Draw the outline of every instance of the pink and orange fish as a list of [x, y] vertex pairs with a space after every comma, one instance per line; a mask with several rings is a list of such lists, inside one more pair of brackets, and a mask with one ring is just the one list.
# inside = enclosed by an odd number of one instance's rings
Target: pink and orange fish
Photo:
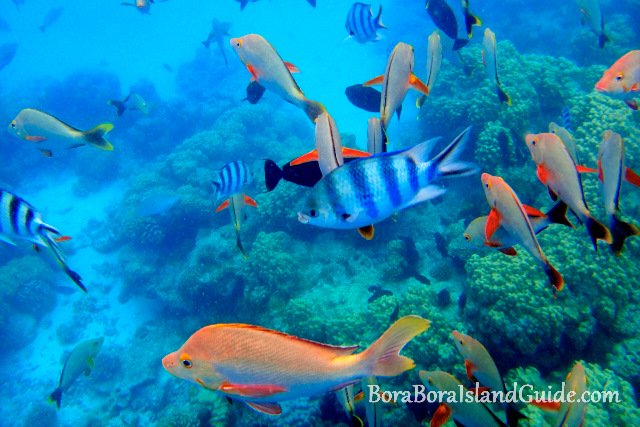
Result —
[[608, 69], [604, 73], [600, 80], [596, 83], [595, 88], [599, 92], [615, 98], [623, 100], [628, 106], [635, 110], [638, 110], [638, 102], [635, 98], [640, 95], [640, 50], [633, 50], [624, 55], [620, 58]]

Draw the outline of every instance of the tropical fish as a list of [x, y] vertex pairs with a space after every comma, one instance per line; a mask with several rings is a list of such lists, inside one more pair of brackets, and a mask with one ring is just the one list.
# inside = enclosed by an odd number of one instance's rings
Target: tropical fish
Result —
[[224, 199], [241, 192], [253, 181], [253, 173], [247, 164], [242, 161], [232, 161], [232, 162], [225, 164], [220, 170], [216, 171], [216, 175], [211, 182], [214, 188], [214, 200], [218, 201]]
[[373, 155], [382, 153], [387, 151], [387, 142], [386, 135], [382, 127], [380, 120], [376, 117], [373, 117], [368, 120], [367, 135], [367, 151]]
[[251, 104], [255, 104], [259, 102], [263, 95], [266, 89], [256, 81], [252, 81], [247, 85], [246, 92], [246, 96], [242, 101], [247, 101]]
[[[246, 6], [249, 3], [253, 2], [257, 2], [259, 0], [235, 0], [240, 3], [241, 10], [243, 10]], [[316, 6], [316, 0], [307, 0], [307, 1], [311, 6], [315, 8]]]
[[368, 287], [368, 289], [371, 294], [371, 295], [366, 302], [371, 303], [380, 298], [383, 296], [392, 296], [393, 294], [392, 292], [386, 289], [383, 289], [381, 286], [377, 285], [373, 285]]
[[317, 395], [349, 385], [369, 376], [397, 376], [415, 366], [414, 361], [398, 354], [410, 340], [427, 329], [430, 322], [417, 316], [406, 316], [396, 322], [364, 352], [354, 354], [358, 346], [340, 347], [314, 342], [257, 326], [242, 324], [220, 324], [207, 326], [194, 333], [178, 350], [165, 356], [162, 361], [164, 368], [174, 376], [196, 383], [207, 389], [219, 391], [230, 398], [243, 401], [256, 411], [274, 415], [281, 414], [280, 401]]
[[517, 195], [502, 178], [483, 173], [481, 179], [487, 201], [491, 209], [489, 216], [486, 222], [485, 235], [485, 240], [490, 243], [497, 229], [502, 226], [508, 234], [524, 247], [530, 254], [540, 262], [554, 290], [554, 295], [564, 287], [564, 280], [561, 275], [550, 263], [543, 252], [537, 240], [527, 212], [528, 208], [521, 203]]
[[434, 139], [399, 152], [381, 154], [346, 164], [325, 176], [310, 190], [303, 210], [297, 214], [300, 222], [326, 228], [345, 229], [358, 229], [363, 236], [370, 234], [369, 225], [382, 221], [394, 213], [443, 194], [447, 190], [434, 184], [441, 179], [465, 176], [477, 171], [474, 165], [456, 160], [468, 140], [469, 127], [459, 135], [441, 152], [432, 159], [428, 158]]
[[145, 100], [139, 94], [131, 92], [123, 101], [115, 100], [110, 100], [106, 103], [116, 108], [118, 117], [122, 116], [126, 110], [136, 110], [141, 112], [145, 115], [147, 115], [149, 111], [149, 107]]
[[635, 110], [638, 110], [638, 103], [634, 98], [640, 95], [640, 50], [632, 50], [617, 60], [610, 68], [606, 70], [601, 78], [595, 85], [595, 89], [600, 92], [614, 98], [623, 100], [628, 106]]
[[289, 102], [303, 109], [312, 122], [322, 113], [326, 111], [323, 105], [315, 101], [307, 99], [291, 74], [299, 71], [293, 64], [284, 62], [272, 46], [261, 36], [257, 34], [250, 34], [237, 38], [231, 38], [230, 44], [251, 75], [251, 81], [256, 81], [267, 89], [276, 93]]
[[509, 105], [512, 103], [510, 97], [506, 94], [502, 88], [498, 77], [497, 64], [497, 48], [495, 34], [488, 28], [486, 28], [484, 33], [482, 53], [483, 63], [488, 76], [495, 89], [500, 101]]
[[[362, 85], [363, 84], [356, 84], [346, 88], [345, 93], [349, 101], [355, 106], [369, 112], [380, 112], [381, 96], [381, 92], [374, 88]], [[398, 118], [400, 117], [402, 106], [400, 105], [396, 111]]]
[[228, 22], [220, 22], [214, 17], [212, 21], [212, 26], [210, 31], [206, 40], [202, 41], [202, 45], [203, 44], [207, 50], [210, 44], [215, 41], [224, 60], [226, 65], [228, 66], [228, 61], [224, 49], [223, 45], [225, 36], [229, 36], [229, 30], [232, 24]]
[[578, 163], [576, 149], [576, 144], [574, 138], [566, 127], [560, 126], [554, 122], [550, 122], [548, 128], [550, 133], [557, 135], [566, 147], [569, 153], [576, 164]]
[[155, 0], [135, 0], [135, 3], [123, 2], [122, 1], [121, 5], [126, 6], [132, 6], [136, 8], [140, 13], [145, 14], [150, 14], [150, 8], [152, 3], [153, 5], [154, 1]]
[[576, 362], [566, 378], [562, 390], [564, 394], [561, 402], [542, 400], [535, 400], [530, 403], [546, 411], [559, 411], [553, 425], [557, 427], [580, 427], [584, 426], [584, 420], [587, 408], [586, 403], [580, 398], [587, 389], [587, 380], [583, 365], [579, 362]]
[[49, 400], [56, 403], [58, 409], [60, 407], [62, 395], [82, 374], [89, 375], [94, 366], [94, 359], [100, 350], [104, 340], [104, 336], [99, 338], [91, 339], [80, 342], [71, 352], [66, 359], [60, 378], [59, 385], [50, 395]]
[[334, 119], [326, 111], [318, 116], [315, 122], [315, 149], [291, 162], [290, 165], [293, 166], [310, 161], [317, 160], [323, 177], [333, 170], [341, 166], [344, 162], [344, 156], [348, 155], [352, 157], [368, 157], [369, 153], [345, 147], [342, 146], [341, 138]]
[[369, 41], [377, 41], [381, 38], [377, 33], [377, 29], [387, 29], [381, 21], [382, 5], [380, 6], [379, 11], [376, 17], [373, 16], [370, 4], [355, 2], [348, 11], [345, 27], [350, 36], [360, 43], [365, 43]]
[[136, 214], [143, 217], [160, 215], [168, 211], [180, 200], [179, 196], [171, 192], [160, 192], [151, 195], [143, 199], [136, 208]]
[[388, 60], [384, 74], [368, 81], [363, 85], [368, 86], [375, 84], [382, 84], [382, 90], [380, 106], [380, 119], [382, 123], [383, 129], [387, 129], [390, 120], [394, 112], [400, 108], [410, 86], [427, 96], [429, 92], [428, 87], [413, 73], [414, 59], [414, 50], [412, 46], [405, 43], [399, 42], [394, 48]]
[[[495, 426], [506, 427], [508, 426], [494, 414], [482, 403], [475, 401], [468, 401], [465, 399], [447, 399], [446, 403], [442, 402], [436, 411], [433, 415], [430, 425], [432, 427], [442, 427], [451, 417], [459, 425], [467, 427], [491, 427]], [[453, 393], [457, 396], [464, 387], [457, 379], [450, 374], [442, 371], [419, 371], [419, 376], [428, 391], [438, 392]]]
[[[480, 248], [490, 246], [502, 252], [507, 255], [514, 256], [518, 253], [513, 247], [517, 242], [517, 239], [512, 236], [502, 227], [498, 228], [494, 233], [490, 242], [486, 242], [485, 237], [486, 222], [489, 216], [482, 216], [475, 219], [468, 225], [463, 234], [466, 242], [475, 247]], [[537, 209], [526, 207], [529, 220], [536, 235], [547, 228], [551, 224], [562, 224], [571, 227], [573, 226], [566, 217], [567, 210], [567, 206], [564, 202], [560, 201], [545, 214], [538, 213]]]
[[569, 108], [565, 106], [562, 110], [561, 113], [563, 125], [567, 132], [571, 133], [572, 131], [571, 117], [570, 110]]
[[599, 150], [598, 159], [598, 174], [603, 193], [605, 211], [608, 218], [613, 240], [610, 247], [614, 254], [620, 255], [623, 248], [624, 242], [627, 237], [640, 235], [640, 230], [634, 225], [618, 219], [620, 190], [623, 178], [640, 187], [640, 176], [625, 166], [625, 151], [623, 139], [619, 134], [609, 130], [604, 133]]
[[582, 24], [588, 24], [591, 29], [598, 37], [598, 45], [600, 48], [604, 48], [606, 42], [610, 41], [604, 31], [604, 22], [601, 11], [600, 5], [598, 0], [577, 0], [577, 2], [581, 16]]
[[23, 199], [6, 190], [0, 189], [0, 240], [11, 245], [15, 245], [14, 239], [25, 240], [33, 243], [36, 247], [48, 247], [63, 270], [82, 291], [88, 292], [79, 274], [69, 268], [66, 263], [64, 256], [56, 243], [70, 239], [62, 235], [57, 229], [44, 222], [40, 213], [31, 205]]
[[[493, 359], [485, 347], [478, 341], [472, 337], [454, 330], [452, 334], [456, 348], [464, 359], [467, 376], [472, 382], [478, 382], [483, 386], [487, 387], [492, 391], [501, 391], [506, 394], [505, 386], [500, 373]], [[506, 404], [505, 408], [508, 426], [517, 426], [520, 419], [527, 418], [511, 404]]]
[[353, 383], [347, 386], [336, 391], [336, 395], [337, 399], [345, 410], [351, 421], [353, 427], [363, 427], [364, 425], [362, 420], [356, 413], [355, 404], [356, 404], [354, 392], [354, 388]]
[[551, 197], [554, 201], [558, 198], [567, 204], [571, 210], [586, 227], [597, 252], [597, 240], [603, 240], [610, 244], [613, 240], [610, 231], [593, 217], [588, 208], [584, 195], [579, 169], [567, 148], [557, 135], [550, 133], [542, 133], [540, 134], [528, 134], [525, 139], [533, 160], [537, 166], [537, 175], [539, 179], [547, 188]]
[[[294, 166], [291, 165], [296, 159], [284, 164], [281, 169], [273, 160], [265, 159], [265, 181], [267, 192], [272, 191], [282, 179], [295, 184], [308, 187], [313, 187], [322, 177], [322, 173], [318, 161], [314, 160], [297, 164]], [[361, 157], [350, 157], [343, 152], [344, 161], [346, 163]]]
[[479, 18], [471, 14], [469, 10], [469, 0], [427, 0], [426, 5], [426, 9], [436, 26], [444, 32], [444, 34], [454, 41], [453, 50], [458, 50], [467, 45], [472, 35], [472, 26], [480, 26], [482, 23]]
[[232, 222], [236, 235], [236, 245], [244, 257], [248, 257], [243, 247], [240, 236], [241, 222], [246, 218], [246, 214], [244, 212], [244, 205], [251, 206], [257, 208], [257, 203], [252, 198], [241, 192], [233, 195], [222, 203], [216, 210], [217, 213], [229, 207]]
[[7, 66], [14, 58], [17, 51], [18, 45], [17, 43], [7, 43], [0, 45], [0, 70]]
[[43, 32], [57, 21], [58, 21], [64, 10], [62, 7], [55, 7], [57, 8], [50, 9], [44, 19], [42, 24], [38, 28]]
[[[426, 67], [427, 75], [426, 85], [430, 92], [431, 92], [441, 66], [442, 58], [442, 45], [440, 36], [438, 30], [435, 30], [428, 38], [427, 63]], [[416, 99], [416, 105], [419, 109], [426, 99], [426, 95], [422, 95]]]

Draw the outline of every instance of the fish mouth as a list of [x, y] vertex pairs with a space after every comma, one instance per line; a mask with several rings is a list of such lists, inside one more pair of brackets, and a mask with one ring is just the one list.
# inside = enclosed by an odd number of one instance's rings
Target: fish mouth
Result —
[[594, 87], [596, 91], [601, 92], [606, 92], [606, 87], [603, 83], [599, 81], [600, 82], [596, 83], [595, 87]]
[[298, 212], [297, 215], [298, 221], [304, 224], [308, 224], [309, 222], [309, 216], [306, 215], [301, 212]]

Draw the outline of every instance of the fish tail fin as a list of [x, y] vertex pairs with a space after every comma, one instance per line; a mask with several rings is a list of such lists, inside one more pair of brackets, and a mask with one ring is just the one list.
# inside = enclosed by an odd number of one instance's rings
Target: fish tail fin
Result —
[[315, 123], [315, 121], [320, 114], [326, 112], [326, 108], [320, 103], [309, 99], [305, 99], [303, 104], [303, 108], [305, 112], [311, 121]]
[[510, 427], [517, 427], [520, 421], [524, 419], [528, 419], [528, 417], [522, 413], [512, 404], [508, 404], [505, 409], [507, 424]]
[[611, 226], [612, 242], [610, 247], [613, 253], [617, 256], [621, 254], [623, 247], [625, 239], [629, 237], [634, 236], [640, 235], [640, 230], [634, 225], [620, 220], [613, 215], [611, 222]]
[[557, 291], [558, 292], [562, 290], [564, 286], [564, 280], [561, 274], [547, 261], [544, 266], [544, 270], [550, 282], [553, 287], [554, 297]]
[[272, 160], [266, 158], [264, 167], [265, 169], [265, 181], [267, 192], [274, 190], [277, 185], [283, 177], [283, 172], [281, 168]]
[[113, 124], [109, 123], [103, 123], [93, 128], [83, 132], [84, 139], [88, 142], [104, 150], [109, 151], [113, 151], [113, 146], [104, 136], [114, 128]]
[[590, 236], [595, 249], [597, 252], [597, 240], [602, 240], [610, 244], [613, 242], [611, 233], [607, 227], [592, 217], [590, 215], [585, 222], [585, 225]]
[[375, 20], [377, 28], [388, 29], [383, 23], [381, 19], [382, 9], [382, 5], [380, 5], [379, 11], [377, 15]]
[[458, 156], [464, 148], [469, 138], [470, 131], [471, 127], [468, 127], [457, 136], [448, 146], [432, 159], [426, 173], [429, 173], [434, 167], [436, 176], [442, 178], [458, 177], [470, 175], [477, 172], [477, 166], [471, 163], [457, 161]]
[[497, 91], [500, 102], [505, 103], [509, 106], [513, 105], [512, 104], [512, 101], [509, 95], [499, 86], [498, 85]]
[[566, 215], [568, 210], [568, 206], [564, 202], [560, 201], [555, 205], [546, 213], [548, 220], [550, 224], [560, 224], [565, 225], [572, 228], [574, 227], [572, 223], [567, 219]]
[[51, 393], [48, 399], [49, 403], [53, 403], [55, 402], [58, 409], [60, 408], [62, 395], [63, 392], [62, 387], [59, 387]]
[[112, 106], [116, 108], [116, 112], [118, 117], [121, 117], [124, 113], [126, 109], [126, 105], [122, 101], [114, 100], [109, 100], [107, 103]]
[[598, 37], [598, 45], [600, 49], [604, 48], [606, 43], [610, 41], [609, 37], [603, 32]]
[[244, 258], [248, 258], [248, 256], [242, 244], [240, 236], [239, 230], [236, 230], [236, 245]]
[[209, 49], [210, 42], [208, 41], [210, 40], [206, 40], [201, 42], [203, 46], [207, 49]]
[[43, 223], [40, 228], [40, 234], [43, 238], [46, 244], [51, 250], [57, 262], [61, 267], [65, 273], [83, 292], [87, 293], [87, 287], [83, 284], [81, 276], [76, 272], [70, 269], [65, 260], [64, 256], [58, 246], [57, 242], [52, 237], [51, 233], [57, 236], [61, 235], [56, 229]]
[[380, 337], [367, 349], [359, 355], [364, 362], [367, 376], [396, 376], [412, 368], [416, 365], [413, 360], [399, 354], [403, 347], [414, 337], [428, 329], [430, 322], [427, 320], [417, 316], [409, 315], [398, 320], [388, 328], [386, 332]]

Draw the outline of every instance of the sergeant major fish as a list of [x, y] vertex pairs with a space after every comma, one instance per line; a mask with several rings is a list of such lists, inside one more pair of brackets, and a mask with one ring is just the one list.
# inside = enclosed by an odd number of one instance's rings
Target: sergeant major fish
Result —
[[326, 109], [319, 102], [308, 100], [290, 73], [299, 71], [290, 63], [285, 63], [268, 41], [258, 34], [250, 34], [237, 38], [231, 38], [230, 44], [251, 75], [251, 80], [256, 81], [267, 89], [276, 93], [289, 102], [303, 109], [312, 122]]
[[227, 208], [230, 208], [230, 213], [232, 222], [236, 235], [236, 245], [242, 254], [246, 259], [247, 255], [241, 241], [240, 234], [241, 222], [245, 219], [244, 206], [246, 205], [254, 207], [257, 207], [257, 203], [252, 198], [241, 192], [233, 195], [223, 202], [216, 210], [217, 213]]
[[303, 209], [297, 214], [300, 222], [320, 227], [338, 229], [357, 229], [364, 237], [370, 233], [370, 225], [381, 221], [401, 210], [443, 194], [446, 190], [434, 184], [440, 179], [464, 176], [474, 173], [476, 169], [474, 165], [456, 160], [468, 139], [470, 127], [459, 135], [441, 152], [430, 160], [429, 153], [434, 140], [428, 141], [399, 152], [381, 154], [346, 164], [327, 175], [310, 190]]
[[68, 237], [64, 236], [55, 228], [43, 222], [41, 214], [34, 207], [24, 200], [8, 191], [0, 189], [0, 240], [15, 246], [14, 238], [31, 242], [37, 247], [48, 247], [63, 270], [83, 292], [88, 292], [79, 274], [69, 268], [62, 253], [57, 244], [60, 241], [68, 240]]
[[470, 13], [468, 0], [427, 0], [425, 8], [436, 26], [444, 32], [444, 34], [454, 41], [453, 50], [458, 50], [467, 45], [472, 35], [472, 27], [482, 25], [479, 18]]
[[387, 29], [381, 21], [382, 5], [380, 6], [379, 11], [375, 18], [371, 10], [371, 5], [357, 2], [351, 6], [347, 15], [345, 26], [349, 36], [354, 38], [358, 43], [365, 43], [368, 41], [377, 41], [381, 38], [377, 33], [377, 29]]
[[113, 146], [110, 142], [106, 140], [105, 135], [113, 129], [113, 125], [109, 123], [101, 124], [91, 129], [83, 131], [73, 127], [63, 122], [51, 115], [35, 109], [23, 109], [9, 125], [9, 131], [21, 139], [35, 143], [40, 151], [47, 157], [53, 156], [53, 148], [56, 142], [62, 142], [68, 144], [68, 148], [74, 148], [88, 144], [90, 144], [107, 151], [113, 151]]
[[241, 192], [253, 181], [253, 174], [247, 164], [242, 161], [233, 161], [224, 165], [221, 169], [217, 171], [212, 183], [215, 193], [213, 198], [217, 201], [224, 199]]
[[396, 322], [364, 352], [354, 354], [358, 346], [340, 347], [314, 342], [257, 326], [242, 324], [220, 324], [207, 326], [194, 333], [178, 350], [165, 356], [162, 361], [164, 368], [174, 376], [196, 383], [207, 389], [219, 391], [230, 398], [242, 401], [257, 411], [273, 415], [281, 414], [280, 401], [318, 395], [330, 391], [340, 389], [370, 376], [397, 376], [415, 366], [414, 361], [398, 354], [408, 342], [429, 327], [429, 321], [416, 316], [406, 316]]
[[632, 50], [617, 60], [610, 68], [606, 70], [601, 78], [595, 85], [595, 89], [599, 92], [614, 98], [623, 100], [631, 109], [638, 110], [638, 104], [635, 98], [640, 95], [640, 50]]
[[500, 101], [509, 105], [512, 103], [510, 98], [503, 90], [498, 76], [497, 65], [497, 48], [495, 34], [488, 28], [486, 28], [484, 34], [482, 52], [483, 63], [489, 79], [493, 85]]
[[100, 350], [104, 340], [103, 336], [98, 338], [90, 339], [79, 343], [70, 353], [65, 362], [60, 378], [58, 387], [50, 394], [49, 400], [56, 403], [58, 410], [60, 407], [62, 395], [82, 374], [89, 375], [94, 365], [94, 359]]

